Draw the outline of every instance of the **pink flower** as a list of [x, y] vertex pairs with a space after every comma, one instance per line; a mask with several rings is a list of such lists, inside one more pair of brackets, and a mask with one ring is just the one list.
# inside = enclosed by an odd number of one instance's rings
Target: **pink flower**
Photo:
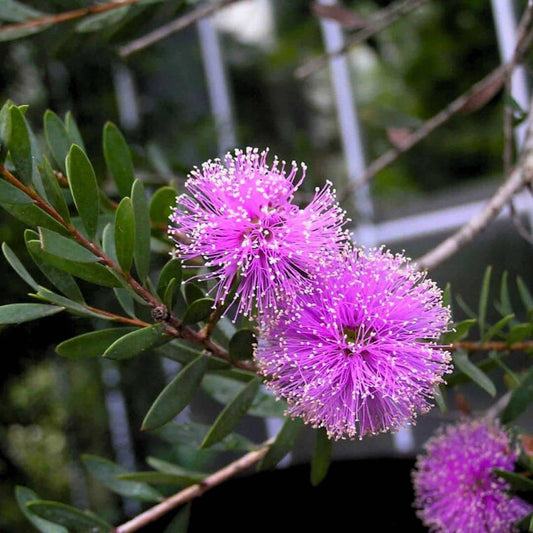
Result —
[[257, 149], [248, 148], [245, 152], [238, 150], [221, 160], [208, 161], [192, 172], [185, 185], [187, 193], [179, 196], [170, 219], [169, 234], [176, 244], [175, 254], [184, 260], [204, 257], [206, 270], [199, 277], [203, 280], [214, 280], [215, 301], [225, 304], [231, 290], [235, 289], [238, 303], [235, 313], [249, 314], [275, 308], [279, 299], [286, 299], [305, 288], [318, 265], [326, 263], [328, 256], [335, 255], [348, 236], [341, 228], [345, 224], [344, 213], [337, 204], [330, 183], [318, 191], [304, 209], [293, 203], [295, 193], [304, 179], [306, 167], [302, 164], [302, 175], [297, 181], [298, 165], [293, 161], [287, 173], [286, 164], [275, 157], [271, 165], [267, 165], [268, 150], [259, 153]]
[[278, 397], [286, 399], [289, 405], [287, 415], [300, 417], [313, 427], [324, 427], [332, 439], [350, 438], [397, 430], [405, 423], [413, 423], [417, 415], [428, 410], [436, 386], [443, 382], [443, 374], [450, 371], [450, 354], [435, 342], [449, 327], [450, 311], [442, 303], [442, 291], [402, 255], [395, 255], [382, 249], [359, 249], [339, 260], [336, 268], [324, 271], [314, 284], [314, 290], [300, 295], [297, 301], [263, 323], [256, 356], [260, 373], [268, 380], [267, 385]]
[[426, 442], [424, 454], [419, 455], [412, 475], [415, 492], [415, 505], [419, 517], [432, 533], [511, 533], [519, 530], [513, 524], [533, 511], [533, 506], [508, 492], [510, 488], [509, 483], [492, 472], [496, 468], [513, 472], [518, 453], [507, 434], [495, 420], [468, 420], [441, 428], [434, 436]]

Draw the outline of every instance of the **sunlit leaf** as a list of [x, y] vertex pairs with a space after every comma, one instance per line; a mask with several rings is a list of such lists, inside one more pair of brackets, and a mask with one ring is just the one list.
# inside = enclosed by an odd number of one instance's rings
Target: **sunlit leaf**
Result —
[[98, 227], [99, 199], [98, 186], [93, 167], [87, 156], [79, 146], [73, 144], [70, 149], [66, 161], [67, 175], [71, 192], [77, 209], [87, 234], [90, 239], [94, 238]]
[[116, 360], [120, 360], [133, 357], [149, 349], [163, 344], [169, 342], [172, 338], [164, 333], [163, 327], [159, 324], [155, 325], [139, 328], [132, 332], [119, 338], [107, 348], [103, 355], [107, 358]]
[[158, 396], [150, 408], [142, 424], [142, 430], [148, 430], [155, 429], [170, 421], [188, 405], [189, 401], [197, 390], [207, 369], [207, 358], [201, 355], [183, 368], [177, 375], [163, 390]]
[[218, 442], [233, 431], [237, 426], [250, 407], [258, 391], [261, 382], [258, 377], [248, 383], [222, 411], [217, 417], [203, 441], [200, 447], [206, 448]]
[[101, 356], [109, 346], [119, 338], [137, 329], [133, 327], [116, 327], [88, 332], [69, 339], [58, 344], [55, 349], [58, 354], [65, 357], [73, 359], [82, 359]]
[[89, 472], [105, 486], [114, 492], [126, 497], [144, 501], [155, 502], [163, 499], [162, 495], [157, 491], [145, 483], [134, 481], [127, 481], [123, 479], [119, 479], [119, 476], [130, 474], [128, 470], [113, 462], [94, 455], [86, 454], [82, 456], [82, 461]]
[[113, 122], [107, 122], [104, 127], [103, 134], [103, 150], [106, 163], [116, 185], [118, 191], [121, 196], [129, 196], [134, 180], [134, 169], [130, 149], [124, 137], [118, 127]]
[[42, 318], [55, 314], [64, 310], [64, 308], [52, 305], [29, 303], [13, 303], [0, 306], [0, 324], [17, 324]]

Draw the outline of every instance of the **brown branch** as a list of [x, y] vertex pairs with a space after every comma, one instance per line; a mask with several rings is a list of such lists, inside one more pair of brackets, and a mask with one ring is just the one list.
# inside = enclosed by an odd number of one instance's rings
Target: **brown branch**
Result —
[[529, 126], [525, 141], [521, 158], [517, 166], [484, 207], [482, 211], [473, 217], [455, 233], [443, 241], [433, 249], [416, 260], [416, 262], [421, 269], [432, 269], [450, 257], [471, 241], [496, 217], [513, 196], [533, 181], [533, 137], [531, 129], [533, 128], [533, 106], [529, 116]]
[[252, 451], [213, 474], [207, 477], [201, 482], [186, 488], [179, 492], [167, 498], [160, 503], [114, 529], [114, 533], [130, 533], [136, 531], [164, 515], [177, 507], [194, 499], [202, 495], [207, 491], [213, 488], [232, 477], [246, 470], [262, 459], [266, 454], [273, 439], [270, 439], [264, 443], [260, 449]]
[[46, 25], [60, 23], [90, 15], [101, 13], [138, 2], [140, 0], [117, 0], [106, 3], [77, 9], [57, 14], [49, 15], [19, 23], [4, 25], [0, 26], [0, 32], [7, 31], [38, 27]]
[[132, 54], [150, 46], [159, 41], [162, 40], [196, 22], [201, 19], [211, 15], [222, 8], [239, 0], [218, 0], [212, 3], [202, 6], [151, 32], [119, 48], [118, 54], [124, 58]]
[[486, 342], [468, 341], [459, 341], [452, 344], [450, 348], [452, 351], [465, 350], [470, 352], [493, 351], [524, 351], [533, 349], [533, 340], [521, 341], [510, 344], [504, 341], [490, 341]]
[[340, 49], [318, 57], [299, 67], [294, 73], [295, 78], [302, 80], [307, 77], [326, 66], [329, 60], [344, 54], [357, 44], [368, 39], [394, 22], [404, 15], [427, 1], [428, 0], [400, 0], [383, 9], [382, 9], [376, 17], [375, 21], [371, 23], [351, 37], [346, 42]]

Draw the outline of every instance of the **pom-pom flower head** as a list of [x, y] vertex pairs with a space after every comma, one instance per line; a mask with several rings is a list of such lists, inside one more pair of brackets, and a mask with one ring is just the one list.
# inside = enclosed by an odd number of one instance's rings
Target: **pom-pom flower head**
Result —
[[301, 418], [314, 427], [324, 427], [331, 438], [350, 438], [397, 430], [405, 423], [412, 423], [420, 412], [427, 411], [436, 386], [443, 382], [443, 374], [450, 370], [450, 354], [435, 341], [449, 326], [449, 309], [442, 304], [442, 291], [402, 255], [395, 255], [380, 248], [370, 250], [360, 249], [339, 260], [339, 265], [316, 280], [314, 292], [302, 294], [294, 306], [263, 323], [256, 355], [259, 370], [267, 379], [267, 385], [275, 394], [288, 402], [287, 415]]
[[516, 496], [509, 493], [509, 483], [492, 472], [496, 468], [513, 472], [518, 450], [512, 444], [509, 436], [495, 421], [483, 420], [469, 420], [441, 428], [425, 445], [425, 453], [418, 456], [415, 468], [412, 473], [417, 514], [432, 533], [511, 533], [519, 530], [513, 525], [533, 510], [532, 506]]
[[274, 307], [280, 298], [285, 299], [305, 287], [317, 266], [321, 263], [347, 240], [347, 234], [342, 228], [345, 222], [344, 213], [337, 204], [330, 183], [316, 192], [311, 202], [303, 209], [293, 203], [294, 195], [304, 178], [306, 166], [302, 164], [302, 176], [297, 182], [298, 166], [294, 161], [287, 173], [286, 164], [275, 157], [270, 167], [267, 163], [268, 152], [249, 148], [245, 152], [238, 150], [227, 154], [223, 161], [216, 159], [207, 162], [192, 172], [185, 185], [187, 193], [180, 195], [170, 217], [169, 234], [176, 244], [175, 254], [183, 259], [204, 258], [207, 272], [200, 277], [204, 280], [215, 280], [215, 300], [223, 304], [233, 287], [239, 300], [236, 313], [251, 314], [255, 309], [260, 313], [265, 309]]

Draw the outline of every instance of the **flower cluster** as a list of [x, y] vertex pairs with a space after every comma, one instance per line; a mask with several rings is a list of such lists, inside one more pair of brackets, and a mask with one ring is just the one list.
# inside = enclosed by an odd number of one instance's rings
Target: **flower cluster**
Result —
[[309, 204], [302, 208], [294, 204], [294, 194], [305, 178], [305, 165], [298, 180], [298, 164], [287, 165], [275, 158], [271, 165], [267, 164], [268, 152], [249, 148], [206, 163], [192, 172], [185, 185], [187, 192], [179, 196], [170, 218], [169, 233], [176, 244], [175, 253], [184, 259], [203, 258], [206, 266], [200, 277], [213, 283], [212, 289], [217, 303], [227, 305], [231, 291], [235, 292], [236, 312], [257, 318], [260, 332], [255, 358], [259, 372], [277, 397], [288, 400], [288, 415], [299, 417], [314, 427], [324, 427], [331, 438], [350, 438], [396, 430], [430, 408], [434, 391], [450, 368], [450, 353], [437, 343], [439, 336], [449, 328], [450, 310], [443, 305], [441, 290], [401, 254], [393, 254], [381, 248], [369, 250], [355, 248], [344, 228], [347, 222], [329, 183], [315, 194]]
[[418, 456], [412, 478], [415, 491], [417, 514], [430, 531], [436, 533], [476, 533], [481, 531], [489, 533], [510, 533], [519, 530], [514, 524], [533, 510], [533, 506], [516, 496], [509, 493], [509, 483], [495, 474], [494, 468], [513, 472], [518, 453], [509, 436], [496, 421], [479, 419], [466, 421], [443, 427], [425, 444], [425, 453]]

